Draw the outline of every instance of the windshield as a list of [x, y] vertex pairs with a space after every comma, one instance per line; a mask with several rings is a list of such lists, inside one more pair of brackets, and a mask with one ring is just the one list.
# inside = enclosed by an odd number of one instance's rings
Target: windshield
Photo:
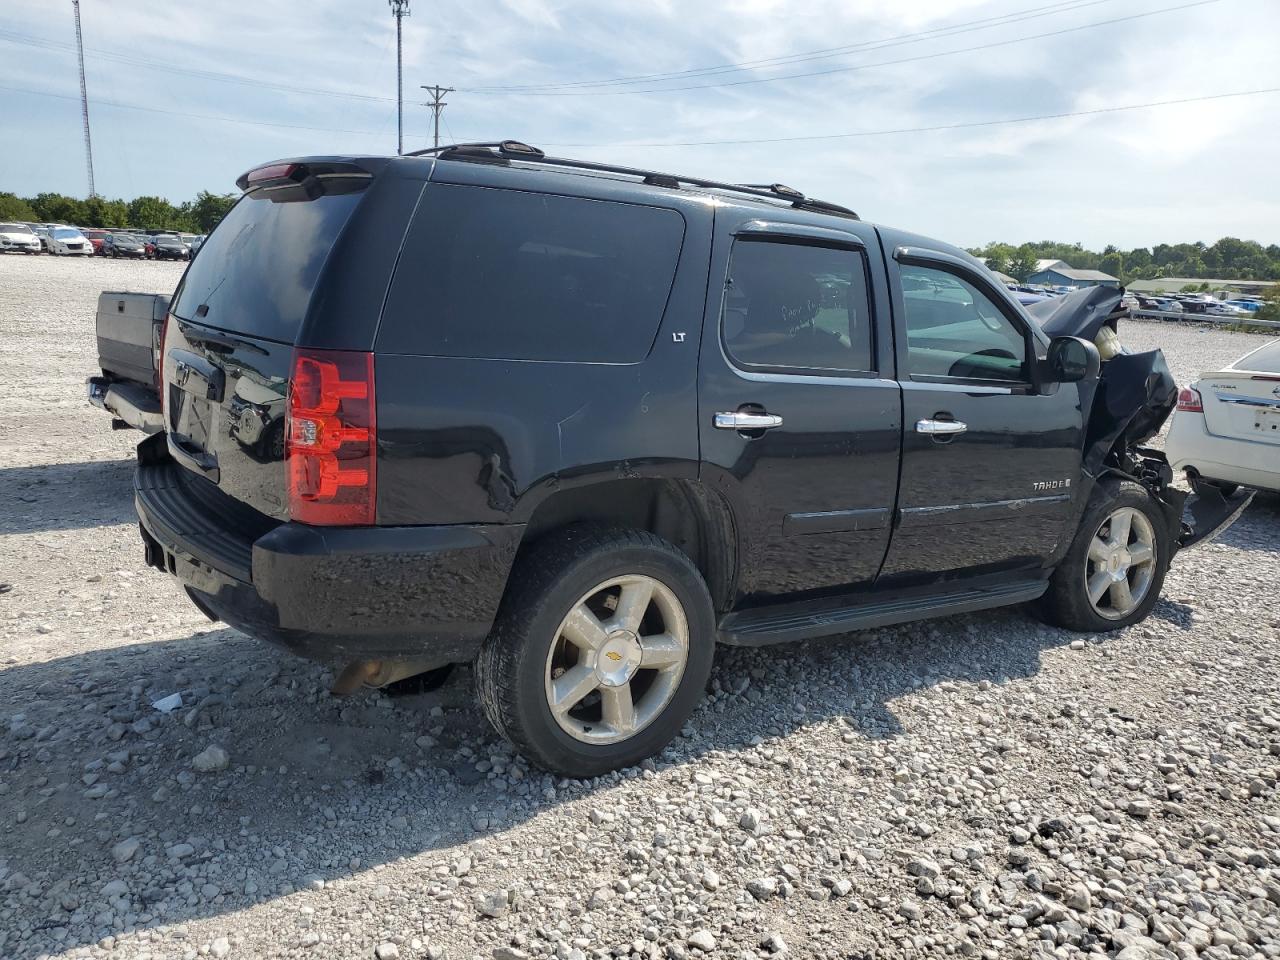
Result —
[[82, 235], [79, 231], [69, 228], [57, 228], [52, 231], [52, 235], [56, 238], [61, 239], [81, 239]]
[[130, 243], [135, 244], [140, 242], [138, 238], [129, 234], [113, 234], [113, 242], [118, 243]]
[[32, 233], [31, 229], [24, 224], [14, 223], [4, 223], [0, 225], [0, 232], [15, 233]]

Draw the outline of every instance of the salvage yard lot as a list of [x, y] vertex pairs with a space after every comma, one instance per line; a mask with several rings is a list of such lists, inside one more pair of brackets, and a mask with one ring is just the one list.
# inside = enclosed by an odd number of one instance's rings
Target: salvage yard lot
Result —
[[[332, 700], [329, 669], [293, 659], [204, 620], [170, 580], [145, 568], [130, 496], [133, 432], [112, 433], [106, 415], [85, 403], [82, 380], [96, 370], [92, 316], [100, 289], [170, 290], [184, 265], [0, 257], [0, 579], [11, 587], [0, 595], [0, 956], [308, 957], [637, 956], [1019, 956], [1097, 951], [1134, 957], [1280, 956], [1280, 499], [1262, 496], [1221, 540], [1178, 557], [1151, 619], [1119, 634], [1086, 638], [1042, 626], [1017, 609], [881, 630], [829, 642], [718, 653], [709, 697], [656, 765], [591, 782], [561, 782], [525, 765], [485, 724], [462, 669], [441, 691], [395, 699], [372, 693]], [[1131, 349], [1163, 348], [1180, 383], [1236, 359], [1261, 337], [1135, 322], [1120, 329]], [[177, 691], [184, 705], [164, 715], [151, 702]]]

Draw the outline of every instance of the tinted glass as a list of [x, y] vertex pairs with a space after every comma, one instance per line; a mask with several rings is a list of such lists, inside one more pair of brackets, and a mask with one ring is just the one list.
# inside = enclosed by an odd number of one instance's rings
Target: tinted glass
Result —
[[32, 232], [30, 228], [24, 224], [11, 223], [0, 224], [0, 232], [28, 234]]
[[[392, 353], [458, 357], [596, 362], [635, 362], [647, 356], [663, 315], [679, 257], [684, 231], [684, 219], [673, 210], [629, 204], [435, 183], [429, 186], [406, 240], [382, 322], [378, 349]], [[213, 240], [212, 236], [201, 249], [202, 259]]]
[[1026, 343], [1022, 333], [985, 294], [966, 280], [943, 270], [904, 264], [901, 268], [908, 344], [908, 374], [918, 376], [1026, 382]]
[[82, 235], [79, 231], [63, 228], [59, 228], [52, 231], [52, 235], [56, 238], [61, 239], [83, 239]]
[[208, 313], [200, 321], [218, 328], [284, 342], [293, 342], [304, 318], [321, 269], [332, 246], [360, 200], [365, 181], [329, 181], [325, 194], [308, 201], [300, 190], [258, 190], [246, 195], [232, 208], [203, 245], [200, 258], [192, 262], [174, 302], [173, 312], [182, 319], [195, 320], [198, 306], [208, 305]]
[[1238, 369], [1250, 370], [1265, 373], [1280, 374], [1280, 341], [1276, 341], [1263, 347], [1234, 365]]
[[864, 256], [861, 252], [811, 244], [739, 239], [734, 245], [724, 303], [723, 334], [727, 353], [739, 365], [806, 370], [873, 371], [871, 321]]

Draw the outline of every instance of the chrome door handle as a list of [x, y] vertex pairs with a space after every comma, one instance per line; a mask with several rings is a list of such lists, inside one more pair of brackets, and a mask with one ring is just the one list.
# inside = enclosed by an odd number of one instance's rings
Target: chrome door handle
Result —
[[783, 425], [783, 417], [772, 414], [736, 411], [732, 412], [719, 412], [714, 415], [714, 426], [719, 429], [740, 431], [769, 429]]
[[921, 419], [916, 422], [915, 428], [918, 433], [937, 436], [942, 435], [957, 435], [967, 431], [967, 424], [959, 421], [928, 419]]

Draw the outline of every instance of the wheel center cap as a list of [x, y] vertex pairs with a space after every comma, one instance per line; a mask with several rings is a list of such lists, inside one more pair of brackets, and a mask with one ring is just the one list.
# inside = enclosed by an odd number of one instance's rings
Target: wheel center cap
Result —
[[630, 682], [640, 664], [642, 649], [637, 635], [631, 631], [619, 630], [610, 634], [598, 652], [594, 669], [602, 686], [618, 687]]
[[1117, 579], [1126, 573], [1130, 564], [1129, 561], [1128, 551], [1123, 549], [1117, 549], [1111, 553], [1107, 560], [1107, 570], [1113, 577]]

